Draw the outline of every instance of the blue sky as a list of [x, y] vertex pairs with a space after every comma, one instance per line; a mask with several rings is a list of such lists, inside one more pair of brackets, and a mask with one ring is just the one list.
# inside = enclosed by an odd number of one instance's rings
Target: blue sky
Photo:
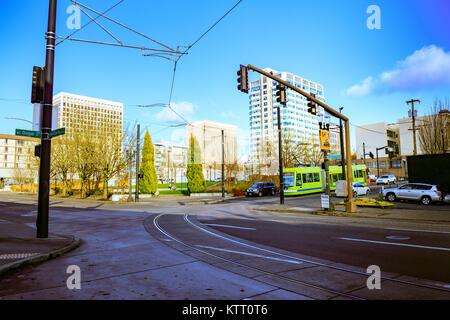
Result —
[[[344, 106], [344, 112], [355, 126], [382, 121], [392, 123], [408, 114], [407, 100], [414, 98], [422, 101], [418, 108], [419, 115], [425, 113], [436, 98], [450, 97], [450, 38], [447, 33], [449, 29], [450, 2], [445, 0], [391, 0], [383, 1], [347, 0], [295, 1], [243, 0], [234, 10], [191, 49], [178, 63], [173, 94], [173, 107], [189, 120], [213, 120], [237, 125], [241, 133], [241, 155], [245, 154], [248, 129], [248, 97], [236, 89], [236, 72], [240, 64], [251, 64], [261, 68], [269, 67], [277, 70], [290, 72], [322, 84], [325, 90], [326, 102], [335, 109]], [[166, 127], [180, 122], [169, 110], [137, 108], [138, 104], [168, 103], [173, 67], [173, 62], [153, 57], [143, 57], [138, 50], [64, 41], [56, 50], [54, 94], [62, 91], [123, 102], [125, 122], [138, 122], [151, 133], [153, 140], [182, 140], [183, 130]], [[2, 75], [0, 81], [1, 133], [14, 133], [14, 128], [29, 128], [26, 122], [3, 119], [9, 117], [32, 119], [32, 106], [29, 102], [32, 65], [44, 65], [48, 1], [0, 1], [0, 56]], [[234, 0], [151, 1], [126, 0], [109, 12], [109, 16], [171, 47], [190, 45], [238, 1]], [[126, 44], [162, 48], [149, 41], [102, 19], [101, 23]], [[113, 42], [115, 41], [92, 22], [75, 36], [84, 39]], [[71, 32], [66, 25], [69, 0], [58, 0], [57, 35], [64, 36]], [[366, 23], [370, 15], [366, 11], [370, 5], [378, 5], [381, 11], [381, 30], [368, 30]], [[118, 0], [84, 0], [81, 2], [98, 11], [103, 11], [116, 4]], [[82, 14], [81, 24], [88, 22], [88, 18]], [[354, 143], [354, 127], [352, 127], [352, 146]]]

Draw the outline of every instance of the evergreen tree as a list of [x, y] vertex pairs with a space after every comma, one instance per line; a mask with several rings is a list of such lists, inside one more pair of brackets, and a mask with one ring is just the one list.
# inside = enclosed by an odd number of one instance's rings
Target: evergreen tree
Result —
[[188, 182], [187, 186], [189, 193], [200, 193], [206, 191], [206, 182], [203, 174], [201, 160], [201, 152], [199, 144], [196, 138], [191, 134], [190, 139], [189, 149], [187, 170], [186, 175]]
[[142, 151], [142, 160], [141, 165], [140, 172], [144, 177], [139, 179], [139, 187], [140, 191], [144, 194], [152, 194], [156, 193], [157, 189], [157, 184], [158, 182], [154, 162], [154, 149], [149, 132], [147, 131], [144, 138], [144, 143]]

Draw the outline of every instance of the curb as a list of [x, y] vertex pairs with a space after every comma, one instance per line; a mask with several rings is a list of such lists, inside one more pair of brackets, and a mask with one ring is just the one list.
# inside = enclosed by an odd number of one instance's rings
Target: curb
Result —
[[62, 255], [80, 246], [82, 242], [81, 238], [74, 236], [68, 236], [73, 239], [71, 243], [59, 249], [54, 250], [48, 253], [41, 254], [9, 263], [0, 267], [0, 278], [5, 274], [9, 272], [23, 267], [28, 265], [40, 263], [53, 259]]
[[221, 203], [227, 201], [234, 200], [238, 199], [245, 198], [245, 196], [237, 196], [239, 197], [234, 197], [223, 199], [218, 200], [214, 200], [202, 202], [192, 202], [186, 203], [183, 205], [199, 205], [216, 204]]

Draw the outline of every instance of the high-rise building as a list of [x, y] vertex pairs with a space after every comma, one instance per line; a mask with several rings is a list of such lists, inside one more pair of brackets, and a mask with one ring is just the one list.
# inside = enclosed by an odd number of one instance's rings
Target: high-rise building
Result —
[[[279, 105], [276, 100], [276, 87], [278, 82], [261, 75], [260, 79], [250, 82], [249, 104], [250, 148], [250, 153], [249, 160], [252, 164], [261, 165], [267, 165], [273, 167], [269, 171], [277, 170], [278, 156], [278, 125], [277, 108]], [[280, 114], [281, 118], [282, 141], [293, 146], [304, 145], [310, 150], [320, 148], [319, 125], [317, 117], [308, 113], [307, 99], [301, 95], [287, 88], [287, 106], [281, 106]], [[274, 75], [308, 93], [316, 94], [316, 98], [322, 101], [326, 101], [322, 85], [287, 72], [280, 72], [266, 67], [265, 71], [270, 72]], [[340, 153], [340, 143], [338, 134], [330, 130], [330, 141], [332, 149], [332, 153]], [[318, 107], [317, 111], [323, 113], [323, 108]], [[300, 162], [303, 155], [296, 155]]]
[[121, 135], [123, 130], [123, 105], [122, 103], [62, 92], [53, 97], [53, 105], [56, 109], [57, 125], [58, 128], [66, 127], [66, 135], [69, 136], [82, 132], [91, 134], [95, 136], [106, 136]]

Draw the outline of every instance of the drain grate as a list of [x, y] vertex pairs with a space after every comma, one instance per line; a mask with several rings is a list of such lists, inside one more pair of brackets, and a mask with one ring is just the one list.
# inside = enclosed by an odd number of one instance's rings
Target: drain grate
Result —
[[25, 258], [36, 255], [41, 254], [39, 253], [12, 253], [10, 254], [0, 254], [0, 260], [1, 260], [20, 259]]

